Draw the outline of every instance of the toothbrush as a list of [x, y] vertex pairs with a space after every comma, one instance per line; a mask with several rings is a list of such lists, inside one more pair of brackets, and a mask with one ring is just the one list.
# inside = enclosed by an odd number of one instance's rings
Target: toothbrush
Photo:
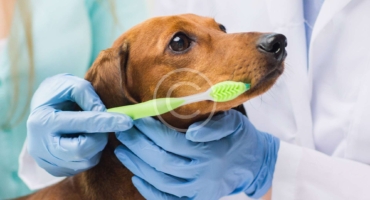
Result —
[[145, 102], [132, 105], [111, 108], [106, 111], [111, 112], [124, 114], [130, 116], [134, 120], [141, 118], [152, 116], [160, 115], [175, 109], [181, 106], [196, 102], [207, 100], [211, 100], [215, 102], [225, 102], [233, 100], [246, 91], [250, 89], [250, 84], [245, 83], [241, 82], [228, 81], [224, 81], [216, 84], [206, 91], [202, 93], [192, 95], [184, 97], [174, 98], [161, 98], [150, 100]]

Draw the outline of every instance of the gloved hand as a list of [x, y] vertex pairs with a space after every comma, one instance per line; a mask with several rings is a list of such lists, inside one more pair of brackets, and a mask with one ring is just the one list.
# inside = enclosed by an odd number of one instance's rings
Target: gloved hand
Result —
[[[70, 176], [95, 166], [100, 161], [101, 152], [107, 143], [108, 137], [107, 132], [113, 132], [126, 130], [132, 127], [133, 122], [130, 117], [118, 114], [107, 113], [105, 107], [89, 82], [83, 79], [67, 74], [60, 74], [47, 79], [43, 81], [33, 96], [31, 104], [31, 113], [27, 122], [27, 147], [30, 154], [36, 161], [38, 165], [54, 176]], [[78, 112], [74, 111], [78, 105], [83, 111]]]
[[246, 117], [233, 109], [213, 117], [204, 127], [197, 130], [191, 127], [196, 127], [200, 122], [193, 124], [185, 135], [168, 128], [160, 122], [148, 117], [134, 122], [136, 127], [124, 132], [116, 133], [117, 138], [124, 144], [118, 147], [115, 152], [120, 161], [131, 171], [136, 175], [132, 180], [134, 184], [143, 196], [148, 200], [169, 199], [185, 199], [214, 200], [227, 195], [244, 191], [249, 197], [258, 198], [264, 195], [271, 186], [279, 145], [279, 140], [271, 135], [256, 130]]

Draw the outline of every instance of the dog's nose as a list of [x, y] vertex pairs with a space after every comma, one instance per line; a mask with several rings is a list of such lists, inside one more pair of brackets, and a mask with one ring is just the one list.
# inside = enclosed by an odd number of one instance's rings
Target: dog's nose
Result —
[[258, 48], [261, 52], [269, 54], [273, 56], [278, 60], [282, 60], [285, 56], [286, 55], [285, 48], [287, 45], [287, 39], [284, 35], [280, 34], [266, 34], [262, 36], [258, 42], [257, 46]]

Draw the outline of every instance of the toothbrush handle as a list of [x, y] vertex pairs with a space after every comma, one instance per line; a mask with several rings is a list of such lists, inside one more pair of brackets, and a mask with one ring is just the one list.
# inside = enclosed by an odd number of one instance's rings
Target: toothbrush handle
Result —
[[111, 108], [106, 111], [111, 112], [125, 114], [129, 116], [134, 120], [141, 118], [152, 116], [157, 116], [175, 109], [181, 106], [186, 101], [180, 98], [158, 98], [160, 99], [155, 99], [147, 101], [142, 103], [131, 105], [112, 108]]

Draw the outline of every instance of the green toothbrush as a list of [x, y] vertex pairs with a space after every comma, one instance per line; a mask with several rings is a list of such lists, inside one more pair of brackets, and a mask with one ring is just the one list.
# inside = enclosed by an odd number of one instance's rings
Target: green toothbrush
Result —
[[216, 84], [206, 91], [202, 93], [197, 94], [179, 98], [162, 98], [150, 100], [145, 102], [132, 105], [117, 107], [108, 109], [107, 111], [110, 112], [125, 114], [129, 116], [135, 120], [141, 118], [152, 116], [160, 115], [175, 109], [181, 106], [192, 103], [207, 100], [211, 100], [217, 102], [224, 102], [232, 100], [236, 98], [240, 95], [246, 91], [250, 89], [250, 85], [242, 82], [225, 81]]

